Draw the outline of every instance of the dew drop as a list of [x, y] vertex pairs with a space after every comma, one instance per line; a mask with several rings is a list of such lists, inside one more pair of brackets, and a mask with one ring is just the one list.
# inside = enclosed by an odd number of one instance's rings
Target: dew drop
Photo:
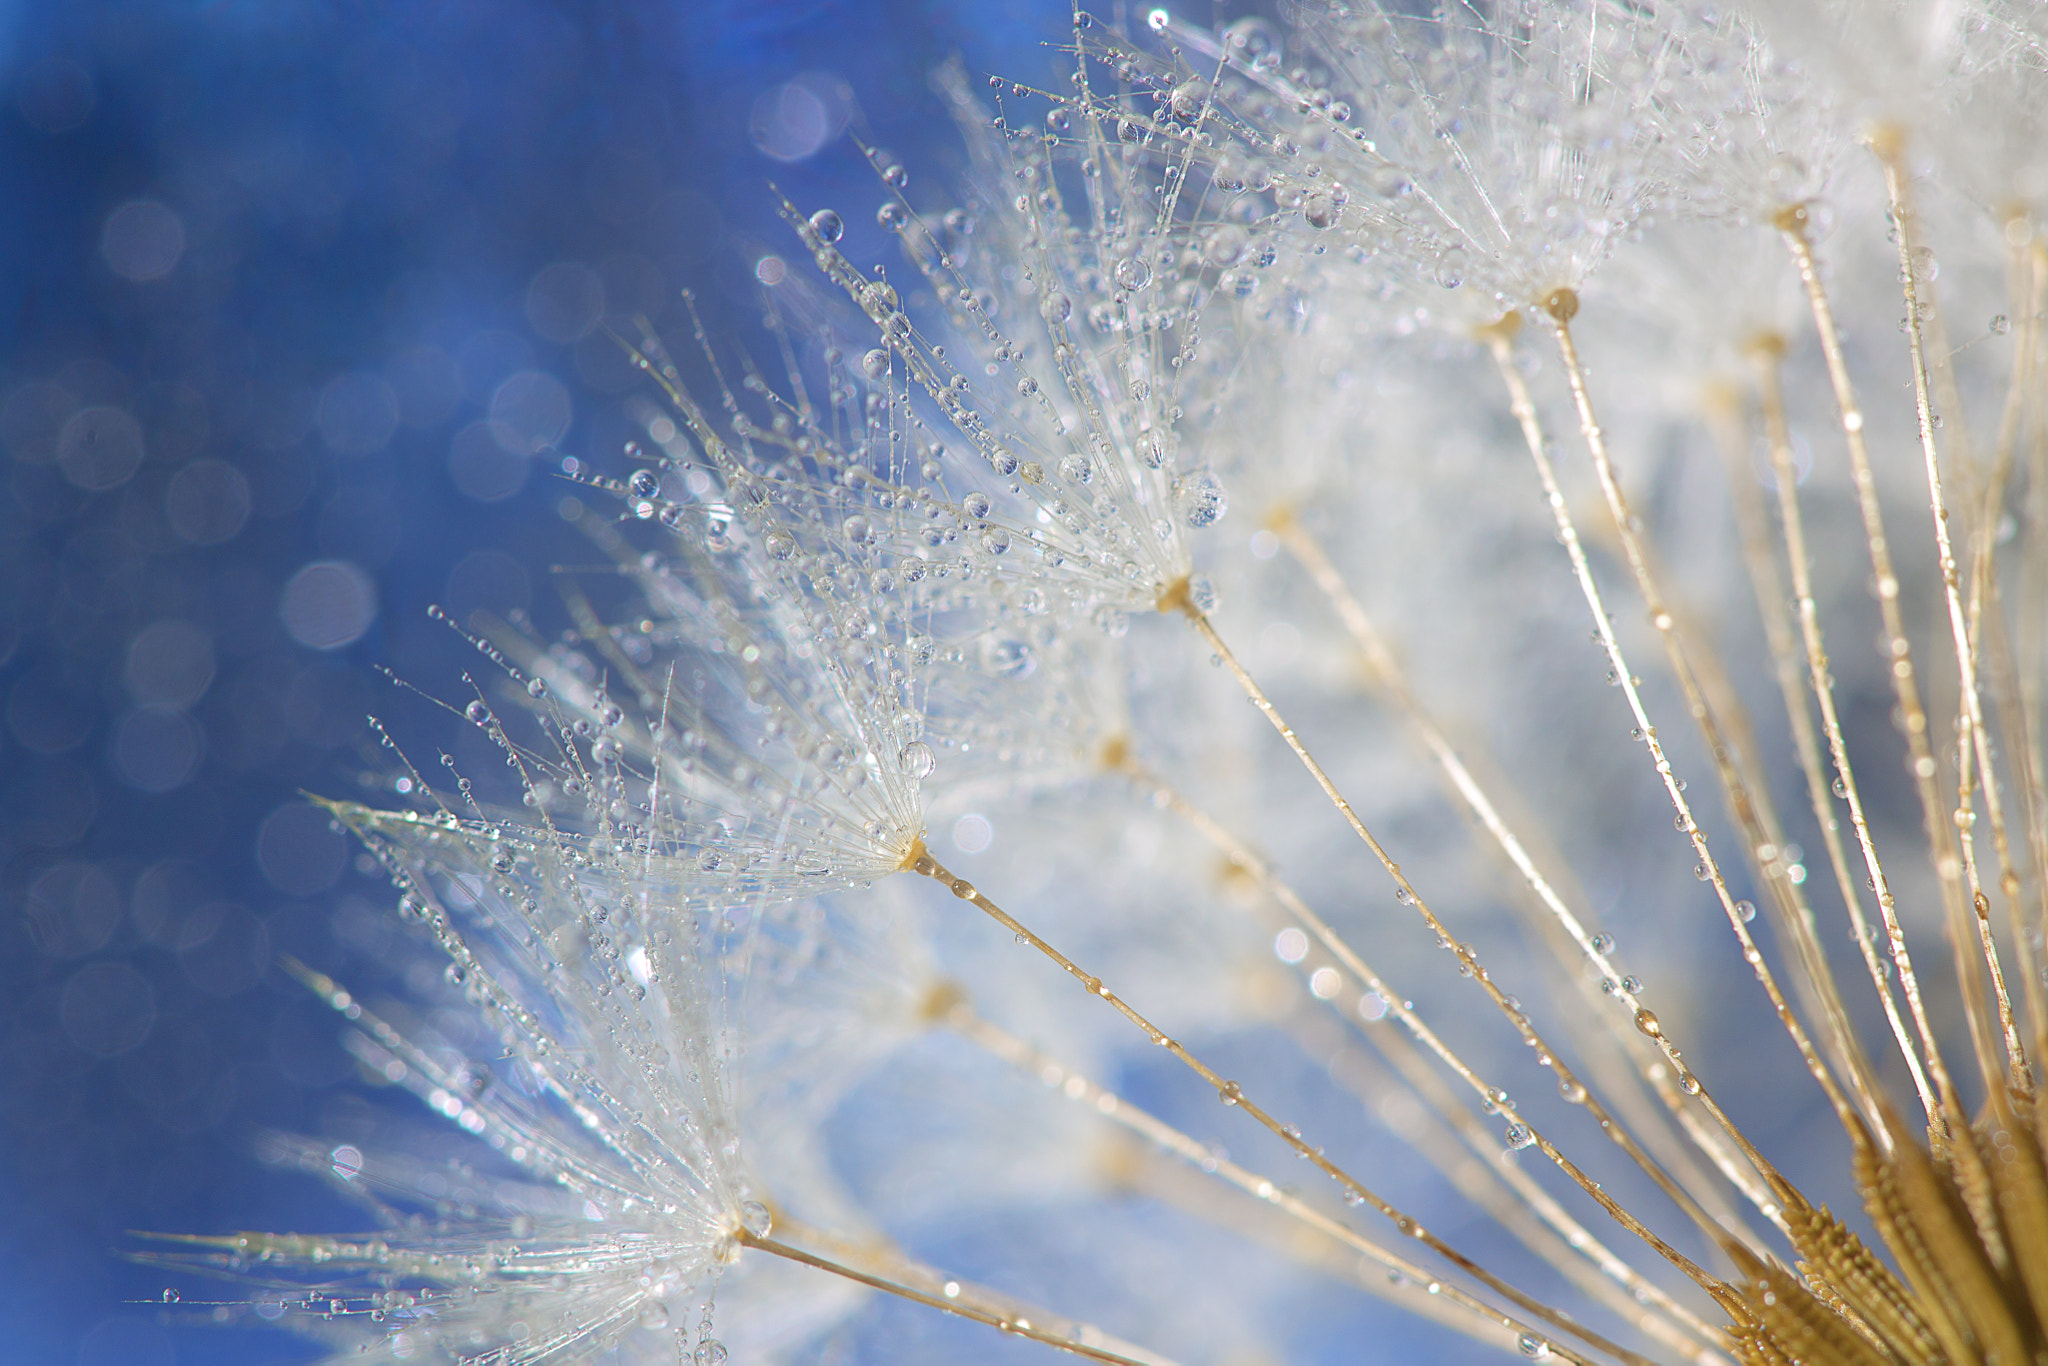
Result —
[[935, 756], [930, 746], [922, 741], [912, 741], [904, 747], [899, 756], [899, 765], [903, 773], [911, 779], [920, 781], [929, 776], [935, 767]]
[[844, 232], [844, 223], [841, 217], [836, 211], [829, 209], [820, 209], [809, 216], [809, 225], [821, 240], [828, 244], [834, 244], [841, 240]]
[[1152, 280], [1152, 267], [1142, 257], [1128, 257], [1118, 261], [1113, 271], [1116, 282], [1123, 289], [1134, 292], [1145, 288]]
[[1191, 471], [1176, 483], [1174, 493], [1176, 505], [1185, 523], [1192, 529], [1205, 529], [1220, 521], [1228, 509], [1228, 497], [1220, 481], [1210, 470]]

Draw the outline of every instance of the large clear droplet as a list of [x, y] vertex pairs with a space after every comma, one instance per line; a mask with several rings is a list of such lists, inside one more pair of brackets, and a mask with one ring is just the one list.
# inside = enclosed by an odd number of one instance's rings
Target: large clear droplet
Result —
[[837, 243], [843, 237], [844, 225], [842, 218], [836, 211], [829, 209], [822, 209], [813, 213], [808, 220], [810, 226], [820, 239], [829, 244]]
[[935, 767], [935, 756], [931, 748], [922, 741], [912, 741], [903, 748], [899, 757], [900, 770], [909, 778], [920, 781], [929, 776]]

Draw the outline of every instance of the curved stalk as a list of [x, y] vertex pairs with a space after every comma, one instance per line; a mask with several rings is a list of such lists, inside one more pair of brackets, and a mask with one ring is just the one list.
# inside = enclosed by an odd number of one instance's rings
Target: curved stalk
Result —
[[[1309, 1144], [1295, 1126], [1286, 1124], [1248, 1097], [1240, 1084], [1217, 1073], [1104, 984], [996, 904], [970, 882], [955, 875], [935, 859], [920, 841], [903, 863], [903, 869], [934, 880], [1012, 932], [1020, 942], [1035, 948], [1213, 1087], [1224, 1105], [1239, 1109], [1294, 1150], [1357, 1201], [1371, 1206], [1405, 1235], [1416, 1239], [1455, 1267], [1552, 1328], [1638, 1366], [1648, 1366], [1647, 1362], [1489, 1272], [1330, 1160], [1322, 1150]], [[1739, 1312], [1739, 1302], [1725, 1285], [1674, 1249], [1665, 1254], [1725, 1305], [1731, 1315]], [[1632, 1218], [1608, 1197], [1607, 1203], [1624, 1218]], [[1653, 1241], [1656, 1236], [1645, 1229], [1641, 1236]]]
[[[1436, 1278], [1286, 1190], [1271, 1179], [1217, 1155], [1195, 1139], [979, 1016], [962, 1000], [948, 1008], [942, 1023], [982, 1049], [1148, 1142], [1157, 1149], [1287, 1215], [1297, 1223], [1348, 1248], [1389, 1275], [1429, 1283]], [[1465, 1330], [1481, 1325], [1541, 1342], [1531, 1326], [1495, 1310], [1461, 1288], [1440, 1284], [1436, 1299], [1455, 1306], [1464, 1318], [1478, 1320]], [[1586, 1359], [1554, 1344], [1547, 1344], [1567, 1361], [1582, 1362]]]

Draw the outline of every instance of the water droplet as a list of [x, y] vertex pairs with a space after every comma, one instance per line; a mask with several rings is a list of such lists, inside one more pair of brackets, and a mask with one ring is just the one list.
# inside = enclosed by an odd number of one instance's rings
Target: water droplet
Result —
[[639, 1315], [639, 1323], [641, 1327], [651, 1330], [662, 1330], [670, 1327], [671, 1317], [668, 1307], [656, 1300], [644, 1305]]
[[1747, 900], [1742, 900], [1735, 903], [1735, 910], [1739, 919], [1745, 923], [1753, 921], [1758, 913], [1754, 902]]
[[1219, 479], [1209, 469], [1190, 471], [1177, 482], [1174, 492], [1176, 504], [1184, 522], [1193, 529], [1205, 529], [1220, 521], [1228, 509], [1228, 497]]
[[772, 1217], [769, 1210], [759, 1202], [749, 1200], [741, 1203], [739, 1212], [741, 1223], [747, 1232], [757, 1237], [766, 1237], [772, 1229]]
[[980, 537], [980, 545], [989, 555], [1000, 555], [1006, 553], [1011, 543], [1009, 533], [1001, 527], [990, 526], [984, 529]]
[[1988, 325], [1990, 332], [1994, 335], [2005, 335], [2009, 330], [2010, 325], [2008, 317], [2002, 313], [1991, 317]]
[[472, 700], [466, 707], [464, 714], [467, 720], [474, 724], [480, 725], [487, 725], [493, 717], [489, 708], [482, 700]]
[[660, 491], [660, 477], [650, 469], [640, 469], [633, 472], [628, 481], [629, 494], [636, 499], [651, 499]]
[[822, 209], [813, 213], [808, 220], [810, 226], [820, 239], [828, 244], [834, 244], [841, 240], [844, 230], [844, 223], [841, 217], [836, 211], [829, 209]]
[[181, 1294], [176, 1288], [165, 1288], [161, 1293], [161, 1302], [168, 1304], [175, 1304], [180, 1302]]
[[1449, 290], [1460, 288], [1464, 281], [1467, 256], [1463, 249], [1453, 248], [1442, 253], [1434, 266], [1434, 280], [1440, 287]]
[[1616, 945], [1614, 937], [1610, 934], [1603, 932], [1594, 935], [1590, 941], [1593, 952], [1603, 956], [1610, 955], [1614, 952]]
[[1116, 282], [1122, 289], [1133, 292], [1144, 289], [1152, 280], [1152, 267], [1142, 257], [1129, 257], [1117, 261], [1113, 271]]
[[1567, 1076], [1559, 1079], [1559, 1093], [1562, 1099], [1571, 1104], [1583, 1104], [1587, 1098], [1587, 1089], [1574, 1078]]
[[900, 205], [892, 201], [884, 204], [877, 211], [877, 221], [880, 226], [893, 231], [902, 229], [908, 222], [907, 211]]
[[935, 756], [930, 746], [921, 741], [912, 741], [904, 747], [899, 756], [899, 765], [903, 773], [909, 778], [920, 781], [929, 776], [935, 767]]
[[723, 1343], [715, 1339], [705, 1339], [696, 1347], [692, 1359], [696, 1366], [722, 1366], [728, 1359], [728, 1351]]
[[866, 352], [862, 359], [862, 371], [872, 380], [880, 380], [887, 374], [889, 367], [889, 353], [879, 347]]
[[1234, 1081], [1226, 1081], [1219, 1089], [1219, 1098], [1224, 1105], [1234, 1107], [1241, 1102], [1243, 1095], [1240, 1084]]
[[1504, 1133], [1505, 1142], [1510, 1149], [1521, 1150], [1532, 1146], [1536, 1141], [1533, 1133], [1527, 1126], [1517, 1123], [1509, 1126]]
[[1525, 1358], [1533, 1360], [1547, 1360], [1551, 1354], [1551, 1349], [1546, 1341], [1531, 1334], [1525, 1333], [1518, 1338], [1518, 1349]]
[[1073, 483], [1086, 484], [1092, 480], [1094, 471], [1093, 464], [1087, 455], [1079, 452], [1070, 452], [1061, 459], [1059, 466], [1062, 477]]
[[855, 545], [865, 544], [870, 540], [872, 533], [872, 525], [868, 518], [858, 513], [846, 518], [842, 524], [842, 531], [847, 541]]
[[547, 695], [548, 689], [544, 679], [535, 676], [526, 683], [526, 691], [531, 698], [539, 699]]

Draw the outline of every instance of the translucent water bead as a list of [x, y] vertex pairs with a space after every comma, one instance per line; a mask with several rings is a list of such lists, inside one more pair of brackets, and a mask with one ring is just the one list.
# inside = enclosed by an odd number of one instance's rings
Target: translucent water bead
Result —
[[1176, 506], [1184, 522], [1192, 529], [1206, 529], [1221, 520], [1228, 508], [1228, 496], [1219, 479], [1210, 471], [1205, 469], [1192, 472], [1177, 482], [1174, 492]]
[[829, 209], [821, 209], [809, 216], [809, 225], [821, 240], [828, 244], [834, 244], [842, 239], [844, 231], [844, 221], [836, 211]]

